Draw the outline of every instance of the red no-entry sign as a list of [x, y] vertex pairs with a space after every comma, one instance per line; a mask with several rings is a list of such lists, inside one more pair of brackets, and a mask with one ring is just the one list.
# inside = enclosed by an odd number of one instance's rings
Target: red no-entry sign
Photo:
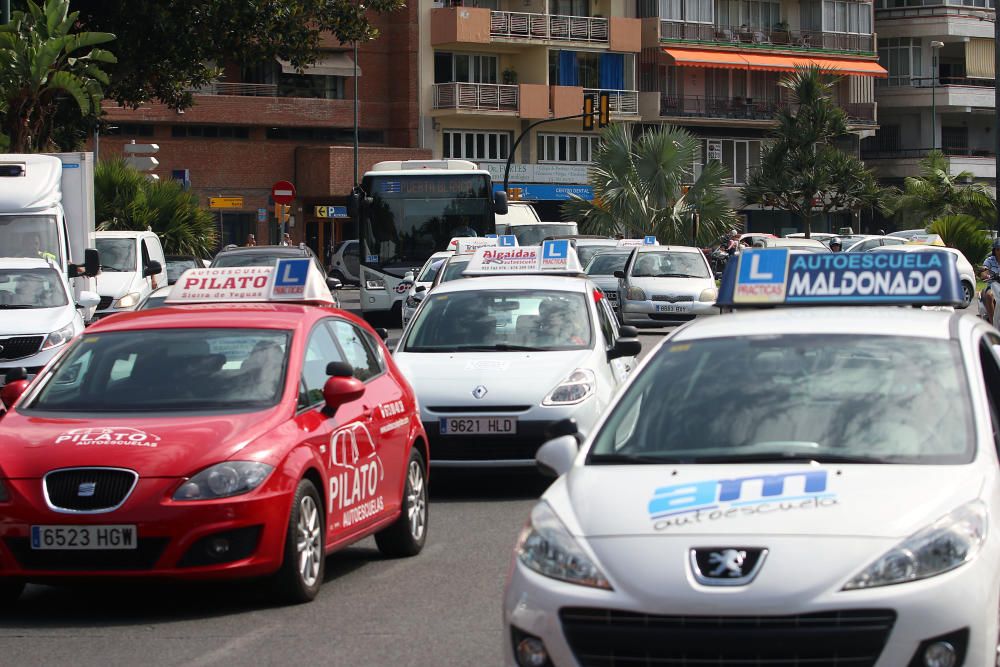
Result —
[[273, 184], [271, 194], [272, 198], [275, 203], [284, 205], [291, 204], [295, 197], [296, 191], [294, 186], [291, 182], [285, 181], [279, 181]]

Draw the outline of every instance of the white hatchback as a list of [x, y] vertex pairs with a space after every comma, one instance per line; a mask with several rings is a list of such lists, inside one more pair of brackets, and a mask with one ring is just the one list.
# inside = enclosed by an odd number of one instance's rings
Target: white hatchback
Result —
[[442, 283], [429, 293], [397, 346], [393, 358], [417, 393], [422, 419], [430, 441], [432, 465], [534, 467], [534, 453], [562, 420], [574, 418], [581, 433], [589, 431], [634, 367], [640, 344], [633, 329], [619, 328], [608, 302], [593, 282], [581, 277], [525, 275], [476, 277]]

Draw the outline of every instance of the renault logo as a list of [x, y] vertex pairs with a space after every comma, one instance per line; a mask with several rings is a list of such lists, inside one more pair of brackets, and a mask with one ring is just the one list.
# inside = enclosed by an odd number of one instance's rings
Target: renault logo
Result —
[[479, 385], [473, 389], [472, 393], [473, 397], [477, 399], [481, 399], [485, 397], [488, 392], [487, 388], [483, 385]]
[[690, 566], [695, 580], [702, 585], [713, 586], [739, 586], [748, 584], [754, 579], [761, 567], [768, 552], [768, 549], [745, 547], [724, 547], [720, 548], [695, 548], [690, 551]]
[[80, 484], [78, 488], [78, 497], [92, 497], [95, 495], [96, 487], [96, 483], [92, 482], [86, 482]]

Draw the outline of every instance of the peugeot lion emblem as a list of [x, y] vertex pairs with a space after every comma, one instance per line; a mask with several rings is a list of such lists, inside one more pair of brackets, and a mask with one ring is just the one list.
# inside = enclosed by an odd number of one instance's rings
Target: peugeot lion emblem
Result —
[[761, 548], [739, 547], [724, 547], [720, 548], [695, 548], [690, 550], [690, 564], [693, 576], [698, 583], [709, 586], [740, 586], [748, 584], [754, 579], [763, 564], [769, 550]]
[[95, 495], [96, 487], [96, 483], [92, 482], [86, 482], [80, 484], [78, 488], [78, 497], [92, 497]]
[[472, 393], [473, 397], [477, 399], [481, 399], [485, 397], [488, 392], [487, 388], [483, 385], [479, 385], [473, 389]]

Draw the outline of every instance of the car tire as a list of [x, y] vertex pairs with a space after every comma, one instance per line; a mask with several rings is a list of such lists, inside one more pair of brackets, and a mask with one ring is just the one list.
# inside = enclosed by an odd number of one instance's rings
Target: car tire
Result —
[[25, 587], [25, 582], [18, 579], [6, 579], [0, 579], [0, 603], [5, 604], [13, 604], [19, 599]]
[[395, 522], [375, 535], [376, 544], [382, 554], [392, 558], [414, 556], [421, 551], [426, 540], [428, 516], [427, 489], [427, 468], [422, 455], [417, 449], [413, 447], [408, 462], [405, 477], [405, 482], [400, 514]]
[[962, 308], [968, 308], [971, 304], [975, 296], [975, 288], [967, 283], [962, 281], [963, 301]]
[[284, 603], [296, 604], [313, 601], [323, 583], [325, 568], [325, 521], [320, 496], [312, 481], [303, 478], [299, 483], [293, 498], [288, 524], [282, 566], [274, 576], [272, 586], [275, 598]]

